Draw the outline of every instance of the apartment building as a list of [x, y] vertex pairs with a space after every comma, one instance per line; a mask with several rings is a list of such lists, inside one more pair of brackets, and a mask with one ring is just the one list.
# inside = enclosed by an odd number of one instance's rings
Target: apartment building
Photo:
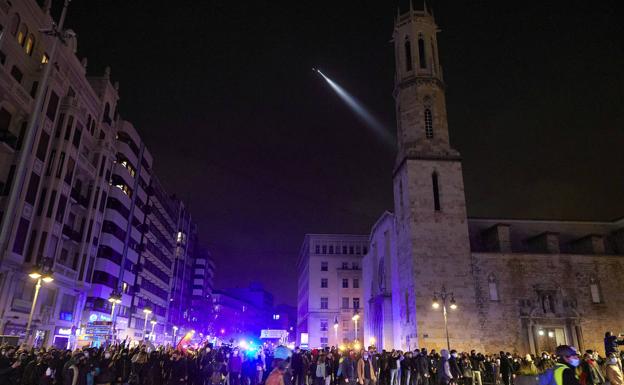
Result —
[[[52, 62], [49, 56], [52, 39], [39, 31], [52, 25], [52, 19], [46, 9], [39, 7], [35, 1], [0, 2], [0, 23], [5, 31], [0, 42], [0, 180], [3, 188], [0, 199], [5, 229], [8, 233], [7, 242], [1, 246], [0, 321], [3, 334], [21, 335], [25, 333], [37, 282], [28, 276], [35, 269], [53, 270], [54, 281], [42, 284], [33, 314], [32, 329], [36, 340], [63, 346], [73, 339], [80, 319], [90, 279], [90, 269], [98, 246], [113, 157], [114, 115], [118, 98], [116, 87], [109, 82], [108, 72], [99, 77], [86, 77], [86, 61], [79, 61], [75, 54], [76, 38], [70, 36], [64, 44], [59, 44]], [[32, 148], [27, 148], [24, 143], [26, 129], [31, 119], [43, 67], [53, 65], [46, 90], [42, 112], [35, 124], [36, 131]], [[27, 151], [23, 184], [13, 185], [21, 151]], [[5, 213], [8, 197], [12, 188], [18, 189], [19, 195], [14, 211]]]
[[[25, 337], [30, 313], [32, 314], [31, 330], [37, 344], [64, 347], [101, 341], [111, 337], [93, 332], [93, 324], [116, 324], [116, 337], [163, 339], [172, 332], [172, 320], [184, 322], [191, 306], [193, 255], [197, 242], [197, 229], [181, 201], [167, 194], [153, 171], [154, 160], [134, 126], [117, 115], [118, 85], [112, 83], [110, 68], [97, 76], [87, 76], [87, 61], [76, 58], [76, 34], [69, 34], [50, 58], [52, 38], [39, 32], [51, 26], [53, 22], [46, 5], [41, 6], [34, 0], [11, 2], [0, 0], [0, 24], [5, 32], [0, 40], [0, 206], [3, 230], [7, 230], [7, 242], [0, 246], [0, 334]], [[52, 65], [42, 110], [36, 123], [33, 147], [27, 149], [24, 139], [31, 118], [42, 72], [47, 65]], [[27, 151], [23, 183], [14, 183], [21, 151]], [[19, 193], [16, 207], [7, 213], [8, 196], [14, 188]], [[51, 274], [53, 281], [47, 282], [28, 277], [35, 270]], [[186, 239], [192, 232], [193, 246], [188, 248]]]
[[299, 254], [298, 267], [297, 343], [303, 346], [316, 347], [337, 346], [343, 343], [350, 343], [356, 340], [362, 342], [364, 317], [362, 299], [362, 279], [361, 264], [363, 256], [368, 252], [368, 235], [330, 234], [306, 234]]

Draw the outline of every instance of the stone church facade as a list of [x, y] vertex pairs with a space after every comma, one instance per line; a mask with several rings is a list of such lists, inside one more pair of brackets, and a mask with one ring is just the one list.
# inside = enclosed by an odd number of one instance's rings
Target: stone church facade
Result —
[[467, 216], [460, 154], [450, 145], [445, 102], [445, 87], [438, 55], [436, 34], [439, 30], [428, 10], [411, 10], [397, 16], [393, 37], [395, 48], [396, 70], [394, 95], [396, 103], [398, 151], [394, 174], [394, 213], [385, 212], [371, 230], [369, 251], [363, 262], [364, 303], [367, 322], [364, 326], [365, 342], [375, 341], [378, 347], [388, 349], [447, 348], [447, 341], [442, 310], [432, 308], [433, 298], [442, 299], [442, 292], [447, 293], [447, 306], [452, 298], [458, 306], [456, 310], [448, 308], [448, 338], [451, 348], [461, 350], [478, 349], [485, 352], [511, 351], [523, 353], [551, 350], [563, 343], [603, 352], [602, 339], [606, 330], [624, 332], [624, 220], [609, 222], [577, 222], [492, 219], [471, 218]]

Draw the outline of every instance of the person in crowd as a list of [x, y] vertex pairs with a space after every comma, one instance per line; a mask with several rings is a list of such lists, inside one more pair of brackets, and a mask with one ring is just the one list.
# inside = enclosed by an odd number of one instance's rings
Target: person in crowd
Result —
[[415, 356], [413, 368], [414, 368], [414, 385], [429, 385], [430, 369], [429, 367], [430, 363], [426, 348], [421, 348], [420, 352]]
[[284, 380], [285, 375], [286, 371], [287, 363], [285, 360], [281, 360], [276, 363], [275, 367], [268, 376], [266, 380], [265, 385], [285, 385]]
[[313, 372], [313, 385], [325, 385], [326, 379], [329, 375], [329, 369], [328, 371], [329, 366], [327, 364], [326, 360], [326, 356], [324, 353], [319, 355], [316, 361], [311, 367]]
[[357, 363], [357, 373], [358, 381], [360, 385], [374, 385], [377, 379], [376, 376], [375, 371], [369, 351], [365, 351], [360, 358]]
[[520, 364], [519, 369], [515, 373], [514, 381], [514, 385], [537, 385], [539, 382], [538, 374], [539, 374], [537, 367], [534, 362], [533, 357], [528, 353], [524, 358], [520, 360]]
[[448, 360], [448, 362], [452, 378], [452, 380], [455, 384], [459, 384], [463, 377], [463, 374], [460, 368], [458, 361], [458, 354], [456, 350], [451, 350], [450, 352], [450, 356]]
[[605, 354], [608, 356], [613, 353], [619, 353], [619, 346], [624, 344], [624, 340], [621, 335], [616, 336], [610, 331], [605, 332], [604, 343]]
[[584, 354], [580, 365], [581, 371], [579, 378], [579, 382], [583, 385], [601, 385], [605, 383], [605, 378], [599, 365], [595, 358], [594, 352], [591, 350], [587, 350]]
[[440, 358], [437, 362], [437, 377], [438, 385], [449, 385], [453, 380], [453, 376], [450, 365], [449, 361], [451, 357], [449, 351], [443, 348], [440, 352]]
[[512, 381], [513, 367], [513, 363], [509, 358], [507, 353], [500, 351], [499, 356], [500, 363], [499, 366], [500, 374], [502, 381], [504, 385], [511, 385]]
[[357, 380], [357, 373], [355, 355], [355, 351], [349, 351], [344, 354], [344, 358], [340, 365], [340, 369], [341, 375], [345, 384], [355, 384]]
[[577, 369], [580, 364], [579, 354], [575, 348], [567, 345], [561, 345], [556, 348], [556, 355], [558, 358], [556, 365], [548, 370], [552, 370], [552, 376], [556, 385], [580, 385], [577, 374]]
[[619, 364], [618, 358], [616, 353], [611, 353], [613, 354], [609, 355], [606, 361], [605, 370], [606, 377], [611, 385], [624, 385], [624, 379], [622, 374], [622, 370]]

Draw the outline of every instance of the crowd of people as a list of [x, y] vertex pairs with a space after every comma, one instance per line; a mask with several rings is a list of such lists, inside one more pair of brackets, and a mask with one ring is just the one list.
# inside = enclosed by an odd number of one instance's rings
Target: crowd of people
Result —
[[606, 359], [590, 349], [581, 355], [573, 347], [562, 345], [552, 354], [545, 352], [538, 356], [528, 355], [522, 357], [506, 352], [485, 355], [475, 351], [465, 352], [443, 349], [439, 351], [422, 349], [413, 351], [377, 351], [374, 346], [359, 351], [336, 347], [308, 350], [297, 349], [287, 354], [270, 349], [244, 350], [237, 347], [222, 346], [214, 349], [209, 343], [197, 348], [179, 349], [141, 345], [130, 347], [123, 343], [100, 348], [88, 347], [74, 350], [42, 349], [8, 346], [0, 346], [0, 385], [261, 385], [483, 385], [623, 385], [621, 357], [618, 346], [624, 344], [624, 340], [607, 332], [605, 339]]

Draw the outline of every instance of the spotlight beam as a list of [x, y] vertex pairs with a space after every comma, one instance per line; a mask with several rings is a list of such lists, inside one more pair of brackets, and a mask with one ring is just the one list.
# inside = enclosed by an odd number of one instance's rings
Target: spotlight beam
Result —
[[367, 126], [371, 128], [376, 135], [387, 145], [393, 147], [395, 143], [393, 136], [379, 120], [369, 112], [359, 100], [353, 96], [342, 87], [326, 76], [323, 72], [316, 68], [312, 68], [312, 70], [320, 74], [322, 77], [332, 89], [351, 109]]

